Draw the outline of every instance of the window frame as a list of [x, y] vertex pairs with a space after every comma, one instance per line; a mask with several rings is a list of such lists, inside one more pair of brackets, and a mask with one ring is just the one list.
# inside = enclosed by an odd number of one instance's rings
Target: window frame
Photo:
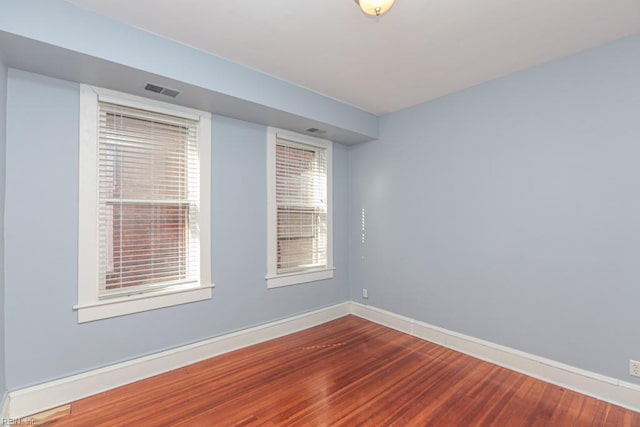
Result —
[[[333, 249], [333, 204], [332, 191], [333, 185], [332, 162], [332, 141], [271, 127], [267, 127], [267, 273], [266, 277], [267, 288], [275, 288], [329, 279], [334, 278]], [[276, 190], [276, 148], [278, 137], [283, 139], [312, 148], [325, 150], [327, 163], [327, 266], [319, 268], [314, 267], [298, 271], [283, 273], [277, 273], [277, 213]]]
[[[87, 322], [208, 299], [212, 298], [211, 263], [211, 117], [210, 113], [93, 86], [80, 84], [79, 183], [78, 230], [78, 303], [72, 308], [78, 312], [78, 323]], [[200, 195], [198, 217], [200, 256], [200, 274], [198, 283], [161, 288], [155, 291], [147, 290], [143, 293], [135, 293], [107, 298], [99, 298], [99, 266], [98, 201], [98, 126], [99, 102], [106, 102], [166, 114], [198, 120], [198, 152], [200, 160]]]

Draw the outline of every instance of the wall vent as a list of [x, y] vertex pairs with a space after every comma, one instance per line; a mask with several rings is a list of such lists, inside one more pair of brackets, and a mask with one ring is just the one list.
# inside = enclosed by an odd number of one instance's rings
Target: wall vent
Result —
[[325, 131], [317, 128], [311, 127], [305, 130], [308, 133], [310, 133], [318, 135], [324, 134], [327, 132]]
[[174, 98], [181, 94], [182, 92], [178, 90], [174, 89], [167, 88], [157, 85], [151, 83], [147, 83], [145, 87], [145, 90], [165, 95]]

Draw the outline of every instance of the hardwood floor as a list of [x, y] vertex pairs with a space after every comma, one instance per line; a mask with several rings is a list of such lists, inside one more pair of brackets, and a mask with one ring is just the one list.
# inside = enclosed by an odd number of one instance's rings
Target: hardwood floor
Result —
[[387, 426], [640, 426], [640, 414], [555, 386], [352, 316], [348, 316], [317, 327], [210, 359], [175, 371], [132, 384], [73, 403], [69, 415], [48, 424], [55, 426], [279, 426]]

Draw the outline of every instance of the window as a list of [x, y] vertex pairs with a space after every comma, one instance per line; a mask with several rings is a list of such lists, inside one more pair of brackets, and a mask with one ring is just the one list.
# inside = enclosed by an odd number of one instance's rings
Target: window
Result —
[[269, 127], [267, 139], [268, 231], [268, 261], [267, 284], [269, 288], [284, 286], [331, 278], [333, 277], [332, 240], [332, 212], [331, 183], [332, 145], [330, 141], [306, 136]]
[[83, 322], [211, 298], [210, 241], [210, 114], [93, 87], [81, 85], [80, 112], [79, 263], [78, 320]]

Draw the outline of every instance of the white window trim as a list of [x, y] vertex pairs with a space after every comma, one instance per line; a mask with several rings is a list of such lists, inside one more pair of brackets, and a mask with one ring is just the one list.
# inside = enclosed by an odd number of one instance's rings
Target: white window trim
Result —
[[[267, 272], [266, 279], [268, 288], [275, 288], [334, 278], [333, 249], [333, 203], [332, 190], [333, 186], [332, 175], [332, 142], [328, 140], [309, 136], [268, 126], [267, 131]], [[277, 215], [276, 192], [276, 143], [278, 137], [304, 144], [325, 149], [327, 160], [327, 232], [328, 239], [327, 254], [327, 268], [311, 269], [298, 272], [277, 274]]]
[[[211, 261], [211, 114], [205, 112], [82, 84], [80, 88], [80, 136], [79, 159], [79, 227], [78, 256], [78, 303], [72, 308], [78, 312], [78, 323], [82, 323], [107, 318], [208, 299], [212, 297]], [[200, 168], [200, 203], [199, 207], [200, 249], [200, 281], [194, 285], [165, 288], [157, 291], [106, 299], [98, 299], [98, 230], [97, 167], [98, 105], [99, 100], [198, 120], [198, 148], [201, 161]]]

